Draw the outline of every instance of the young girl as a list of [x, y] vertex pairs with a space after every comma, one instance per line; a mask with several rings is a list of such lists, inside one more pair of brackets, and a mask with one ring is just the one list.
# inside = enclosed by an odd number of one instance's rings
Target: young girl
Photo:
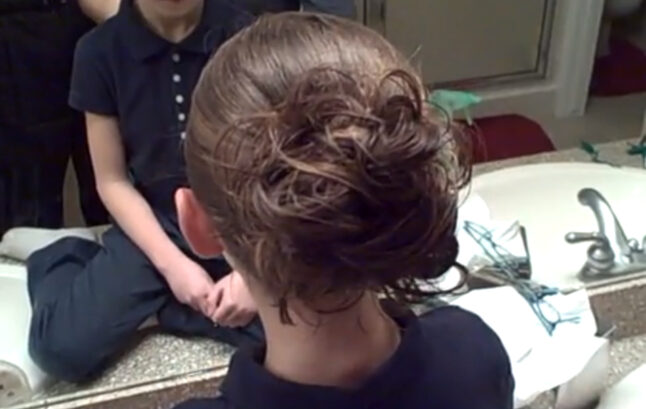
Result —
[[260, 408], [384, 408], [499, 409], [512, 408], [513, 381], [509, 361], [498, 337], [477, 317], [454, 307], [441, 307], [419, 318], [388, 307], [383, 298], [409, 300], [423, 294], [419, 282], [437, 278], [455, 263], [458, 247], [455, 235], [458, 189], [469, 181], [468, 147], [458, 130], [426, 103], [427, 92], [405, 58], [377, 33], [350, 21], [322, 15], [286, 13], [262, 18], [221, 47], [207, 66], [195, 91], [186, 147], [189, 180], [192, 190], [182, 189], [175, 195], [182, 231], [196, 253], [206, 256], [221, 254], [240, 272], [255, 301], [267, 335], [265, 348], [239, 351], [233, 359], [219, 398], [185, 403], [181, 409]]
[[[182, 335], [202, 335], [236, 345], [258, 341], [263, 335], [258, 322], [248, 325], [255, 316], [255, 307], [241, 278], [221, 258], [199, 259], [186, 245], [178, 229], [173, 193], [186, 183], [182, 150], [192, 91], [205, 64], [214, 50], [249, 21], [249, 16], [222, 0], [122, 0], [118, 14], [82, 38], [77, 46], [69, 104], [85, 113], [88, 138], [99, 194], [116, 225], [103, 235], [102, 246], [94, 241], [68, 237], [51, 244], [31, 255], [28, 261], [28, 285], [34, 311], [30, 331], [30, 351], [35, 361], [49, 374], [70, 381], [84, 381], [96, 375], [128, 344], [136, 330], [151, 318], [157, 318], [162, 330]], [[7, 240], [26, 240], [17, 232]]]

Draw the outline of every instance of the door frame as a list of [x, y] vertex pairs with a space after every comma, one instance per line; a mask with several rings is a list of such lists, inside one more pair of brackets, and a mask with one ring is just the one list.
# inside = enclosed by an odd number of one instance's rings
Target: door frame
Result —
[[585, 115], [589, 93], [589, 88], [594, 66], [598, 39], [602, 21], [605, 0], [587, 0], [583, 1], [567, 0], [557, 0], [557, 9], [554, 21], [548, 63], [548, 75], [540, 81], [523, 81], [498, 87], [488, 87], [473, 90], [482, 96], [484, 103], [475, 109], [475, 116], [488, 116], [514, 113], [538, 119], [576, 117]]
[[[499, 82], [484, 82], [471, 89], [480, 94], [485, 102], [476, 109], [475, 114], [480, 116], [515, 113], [531, 116], [550, 116], [560, 118], [584, 115], [587, 104], [590, 80], [592, 76], [598, 38], [604, 7], [604, 0], [557, 0], [552, 23], [547, 25], [551, 31], [547, 62], [547, 74], [540, 77], [515, 78], [511, 81]], [[385, 21], [385, 1], [359, 0], [361, 21], [373, 27], [380, 21]], [[377, 25], [376, 30], [385, 29]]]
[[[536, 62], [532, 68], [499, 74], [462, 79], [453, 81], [434, 83], [433, 87], [453, 89], [474, 89], [512, 83], [518, 83], [523, 81], [538, 80], [546, 78], [548, 69], [550, 44], [552, 40], [553, 24], [556, 12], [558, 0], [543, 0], [543, 14], [541, 24], [542, 28], [536, 53]], [[359, 14], [364, 24], [387, 36], [387, 16], [389, 4], [387, 0], [361, 0], [361, 6], [362, 10]]]
[[597, 46], [604, 10], [604, 0], [588, 0], [586, 1], [562, 1], [564, 9], [563, 29], [561, 41], [560, 60], [557, 64], [557, 86], [555, 102], [555, 116], [559, 117], [584, 116], [589, 94], [589, 89], [596, 57]]

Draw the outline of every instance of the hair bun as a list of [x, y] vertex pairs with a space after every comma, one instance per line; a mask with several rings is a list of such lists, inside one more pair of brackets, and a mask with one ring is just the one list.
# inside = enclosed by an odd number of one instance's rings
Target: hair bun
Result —
[[337, 299], [353, 298], [370, 290], [394, 291], [394, 295], [430, 295], [417, 287], [419, 279], [437, 278], [456, 262], [458, 246], [455, 235], [458, 191], [470, 178], [471, 145], [467, 133], [426, 102], [427, 91], [405, 57], [381, 35], [359, 23], [322, 14], [282, 13], [263, 17], [221, 46], [205, 69], [193, 95], [186, 142], [187, 171], [192, 188], [209, 215], [229, 254], [241, 271], [254, 278], [276, 300], [283, 314], [288, 298], [334, 306]]
[[[314, 71], [293, 87], [286, 100], [280, 105], [272, 118], [266, 119], [262, 128], [271, 144], [270, 155], [256, 158], [255, 174], [260, 175], [254, 201], [276, 240], [277, 250], [289, 255], [292, 263], [300, 263], [302, 269], [314, 268], [334, 277], [321, 276], [319, 289], [323, 291], [344, 281], [346, 288], [370, 285], [398, 287], [408, 279], [439, 277], [453, 264], [457, 255], [457, 242], [454, 235], [457, 191], [468, 178], [469, 168], [466, 164], [464, 142], [446, 120], [440, 118], [425, 101], [426, 91], [418, 79], [404, 71], [393, 71], [377, 84], [363, 83], [339, 71], [322, 69]], [[309, 289], [314, 278], [310, 275], [304, 278]]]

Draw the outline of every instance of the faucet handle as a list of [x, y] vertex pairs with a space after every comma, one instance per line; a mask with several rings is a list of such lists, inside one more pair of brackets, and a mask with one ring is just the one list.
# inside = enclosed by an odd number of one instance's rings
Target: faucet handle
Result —
[[598, 232], [591, 233], [571, 232], [565, 235], [565, 239], [567, 242], [572, 244], [577, 243], [588, 241], [594, 241], [598, 243], [596, 244], [602, 245], [609, 246], [608, 239], [602, 234]]
[[638, 252], [643, 250], [643, 245], [640, 245], [639, 241], [638, 240], [633, 238], [628, 241], [628, 245], [630, 249], [634, 252]]
[[568, 243], [577, 243], [589, 241], [595, 242], [589, 247], [587, 252], [588, 258], [586, 263], [586, 267], [590, 272], [595, 273], [607, 271], [611, 269], [615, 263], [615, 255], [610, 245], [608, 238], [599, 232], [587, 233], [572, 232], [567, 234], [565, 238]]

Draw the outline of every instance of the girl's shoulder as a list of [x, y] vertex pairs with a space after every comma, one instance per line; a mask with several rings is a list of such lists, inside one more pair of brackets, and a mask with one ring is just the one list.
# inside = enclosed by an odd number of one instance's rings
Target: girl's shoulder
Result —
[[[485, 366], [488, 364], [496, 366], [500, 365], [506, 369], [509, 365], [509, 358], [501, 340], [495, 332], [477, 315], [457, 307], [451, 306], [442, 306], [434, 309], [422, 315], [418, 319], [424, 341], [431, 349], [448, 349], [454, 351], [468, 361], [479, 362]], [[491, 361], [487, 363], [481, 359], [484, 355]]]
[[115, 16], [96, 26], [84, 34], [77, 43], [76, 48], [77, 59], [79, 54], [82, 56], [90, 56], [93, 58], [98, 58], [109, 50], [117, 37], [119, 32], [119, 22], [116, 15]]
[[419, 316], [418, 320], [424, 334], [432, 334], [436, 339], [439, 331], [445, 337], [449, 338], [455, 335], [466, 336], [473, 336], [489, 338], [499, 343], [499, 339], [492, 329], [478, 316], [461, 308], [447, 305], [435, 308]]
[[[484, 405], [479, 407], [512, 408], [514, 381], [509, 357], [499, 337], [483, 320], [476, 315], [457, 307], [450, 306], [437, 308], [419, 317], [419, 324], [421, 328], [425, 361], [428, 371], [443, 378], [448, 390], [457, 387], [472, 391], [483, 402], [490, 402], [493, 406]], [[469, 400], [468, 396], [463, 398]]]

